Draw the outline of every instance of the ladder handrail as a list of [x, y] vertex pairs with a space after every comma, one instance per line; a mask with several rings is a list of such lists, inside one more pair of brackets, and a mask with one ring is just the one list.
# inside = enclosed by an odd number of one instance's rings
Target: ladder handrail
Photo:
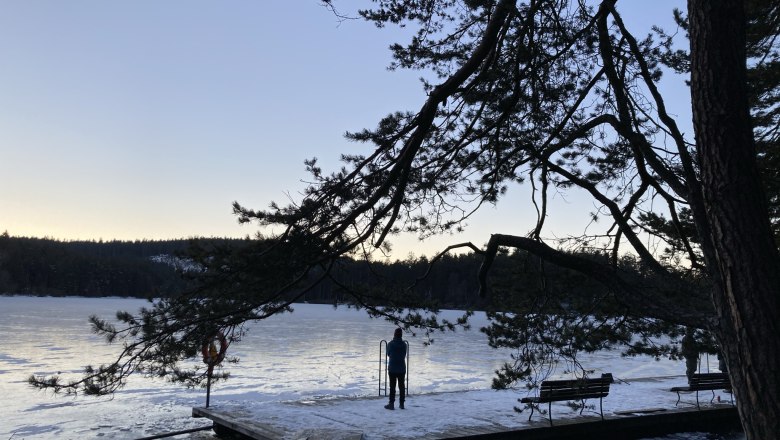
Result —
[[[385, 353], [386, 351], [387, 340], [381, 340], [379, 347], [379, 361], [378, 388], [379, 396], [382, 396], [382, 388], [381, 384], [382, 380], [382, 350], [383, 344], [385, 347]], [[387, 356], [385, 356], [385, 396], [387, 393]]]

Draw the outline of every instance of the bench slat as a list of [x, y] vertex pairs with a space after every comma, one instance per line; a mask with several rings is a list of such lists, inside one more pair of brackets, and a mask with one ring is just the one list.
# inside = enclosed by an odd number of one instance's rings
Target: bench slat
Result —
[[689, 381], [688, 390], [692, 391], [699, 390], [710, 390], [722, 388], [731, 388], [730, 380], [727, 374], [723, 373], [703, 373], [699, 374], [693, 374]]

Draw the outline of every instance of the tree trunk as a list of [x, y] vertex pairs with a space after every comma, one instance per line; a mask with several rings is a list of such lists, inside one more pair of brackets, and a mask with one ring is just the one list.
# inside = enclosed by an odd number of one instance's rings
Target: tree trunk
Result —
[[747, 97], [745, 55], [745, 18], [743, 2], [739, 0], [688, 0], [691, 42], [691, 84], [694, 128], [701, 175], [701, 188], [706, 216], [694, 218], [700, 231], [711, 230], [711, 236], [701, 238], [709, 241], [711, 251], [705, 255], [715, 283], [712, 296], [718, 319], [714, 329], [724, 349], [740, 415], [748, 440], [780, 439], [780, 288], [780, 255], [774, 243], [756, 163], [756, 156]]

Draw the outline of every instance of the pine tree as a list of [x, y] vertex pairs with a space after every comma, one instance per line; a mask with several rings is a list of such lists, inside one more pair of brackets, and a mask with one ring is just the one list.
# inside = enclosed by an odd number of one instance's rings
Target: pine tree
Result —
[[[401, 231], [427, 236], [460, 229], [475, 209], [502, 201], [510, 184], [532, 184], [531, 206], [539, 215], [528, 236], [492, 234], [486, 246], [459, 244], [444, 251], [466, 246], [484, 259], [479, 275], [483, 294], [501, 298], [524, 315], [494, 314], [497, 325], [488, 330], [492, 343], [548, 347], [576, 362], [576, 352], [627, 343], [634, 333], [679, 335], [688, 327], [712, 331], [725, 353], [745, 431], [750, 439], [780, 438], [778, 393], [761, 391], [778, 390], [778, 342], [780, 263], [771, 225], [777, 224], [775, 176], [778, 6], [771, 1], [691, 0], [688, 6], [691, 55], [671, 53], [668, 38], [636, 38], [624, 24], [617, 1], [578, 2], [567, 0], [458, 0], [427, 1], [383, 0], [359, 15], [379, 26], [403, 25], [417, 31], [409, 43], [392, 45], [395, 69], [418, 69], [430, 74], [423, 85], [428, 96], [415, 113], [392, 112], [374, 128], [348, 134], [348, 138], [372, 145], [366, 155], [344, 155], [344, 168], [327, 175], [313, 159], [305, 163], [312, 180], [300, 202], [258, 211], [235, 204], [238, 219], [283, 231], [269, 242], [199, 260], [204, 266], [204, 288], [198, 294], [155, 306], [140, 319], [124, 316], [143, 353], [127, 360], [136, 369], [155, 372], [170, 371], [192, 342], [221, 327], [235, 332], [243, 322], [288, 308], [281, 295], [295, 287], [301, 293], [331, 276], [343, 256], [364, 257], [387, 248], [388, 238]], [[490, 288], [488, 276], [506, 248], [517, 249], [550, 265], [572, 270], [600, 284], [601, 289], [558, 290], [542, 282], [533, 296], [519, 297]], [[598, 208], [592, 219], [607, 223], [599, 231], [553, 242], [545, 239], [549, 195], [574, 189], [590, 196]], [[690, 70], [695, 140], [687, 139], [668, 110], [658, 86], [667, 64]], [[388, 305], [372, 294], [340, 286], [354, 302], [377, 315], [434, 329], [453, 325], [402, 310], [418, 299], [399, 295]], [[498, 382], [527, 379], [541, 359], [530, 357], [507, 367]], [[647, 246], [646, 233], [669, 243], [659, 251]], [[628, 350], [651, 351], [651, 342], [642, 340]], [[96, 322], [99, 330], [117, 336], [123, 332]], [[171, 334], [171, 344], [148, 342]], [[676, 347], [666, 347], [660, 352], [674, 356]], [[174, 353], [166, 365], [161, 353]], [[759, 177], [759, 162], [764, 166], [764, 182]], [[754, 82], [745, 67], [749, 59]]]

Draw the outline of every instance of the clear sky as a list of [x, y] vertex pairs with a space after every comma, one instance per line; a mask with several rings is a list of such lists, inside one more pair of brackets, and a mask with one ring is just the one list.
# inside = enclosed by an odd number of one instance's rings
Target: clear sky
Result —
[[[344, 141], [342, 133], [372, 126], [389, 111], [418, 109], [424, 97], [415, 72], [389, 72], [389, 43], [406, 40], [397, 28], [380, 29], [359, 20], [340, 22], [316, 0], [242, 0], [223, 2], [197, 0], [133, 1], [71, 0], [5, 0], [0, 3], [0, 230], [15, 236], [46, 236], [61, 239], [157, 239], [199, 236], [244, 236], [256, 232], [255, 226], [239, 226], [230, 210], [233, 200], [258, 210], [273, 201], [299, 200], [306, 176], [302, 160], [317, 156], [325, 169], [335, 169], [339, 153], [358, 153], [369, 146]], [[396, 256], [430, 254], [448, 244], [470, 240], [479, 245], [487, 241], [491, 232], [523, 234], [531, 228], [535, 216], [523, 189], [515, 189], [498, 209], [489, 207], [473, 221], [464, 237], [449, 237], [420, 244], [410, 239], [396, 240]], [[673, 6], [684, 7], [682, 0], [621, 0], [623, 16], [638, 36], [648, 32], [652, 23], [669, 23]], [[558, 200], [559, 212], [587, 214], [593, 206], [574, 197]], [[563, 235], [572, 230], [571, 215], [553, 215], [547, 223], [553, 234]], [[367, 1], [335, 0], [339, 10], [348, 13], [371, 4]], [[687, 90], [678, 88], [679, 110], [686, 111]]]

